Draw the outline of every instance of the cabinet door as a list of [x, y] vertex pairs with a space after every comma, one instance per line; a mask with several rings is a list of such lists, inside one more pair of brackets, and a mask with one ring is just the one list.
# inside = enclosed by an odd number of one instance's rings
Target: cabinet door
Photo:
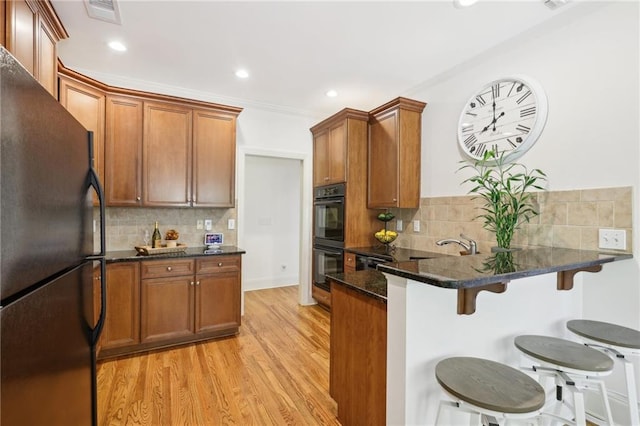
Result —
[[194, 110], [193, 159], [193, 197], [192, 201], [194, 206], [221, 207], [233, 207], [235, 202], [236, 124], [235, 116], [214, 111], [200, 110]]
[[106, 201], [108, 206], [139, 206], [142, 202], [142, 152], [143, 130], [143, 102], [139, 99], [123, 96], [107, 96], [106, 109], [105, 172]]
[[207, 332], [239, 327], [241, 322], [240, 307], [240, 297], [241, 293], [240, 284], [240, 272], [225, 272], [217, 274], [197, 276], [196, 285], [196, 296], [195, 329], [196, 333]]
[[40, 83], [52, 96], [57, 97], [58, 92], [57, 79], [57, 45], [58, 39], [54, 35], [53, 31], [41, 16], [38, 20], [38, 30], [37, 41], [38, 45], [37, 54], [37, 68], [38, 72], [36, 77]]
[[314, 135], [313, 158], [313, 164], [314, 186], [320, 186], [328, 184], [330, 171], [328, 152], [329, 136], [329, 131], [327, 130]]
[[172, 278], [162, 278], [142, 280], [141, 297], [141, 343], [161, 341], [193, 335], [193, 326], [194, 280], [192, 275]]
[[372, 118], [370, 123], [369, 148], [369, 161], [368, 208], [396, 207], [398, 203], [398, 140], [397, 134], [398, 124], [398, 110]]
[[93, 131], [94, 151], [94, 167], [100, 177], [100, 181], [104, 183], [104, 150], [105, 106], [105, 96], [104, 92], [65, 76], [60, 76], [60, 103], [88, 130]]
[[101, 338], [101, 348], [106, 349], [134, 345], [140, 342], [140, 281], [139, 262], [124, 262], [107, 264], [107, 297], [106, 304], [107, 308], [105, 322]]
[[346, 139], [345, 124], [342, 123], [338, 125], [317, 133], [314, 136], [314, 186], [320, 186], [335, 183], [344, 182], [346, 179], [346, 152], [347, 144]]
[[37, 24], [37, 13], [30, 3], [24, 0], [5, 1], [2, 7], [6, 6], [6, 18], [7, 22], [6, 35], [6, 43], [7, 48], [30, 73], [35, 76], [36, 68], [35, 70], [36, 58], [35, 53], [36, 45], [35, 40]]
[[335, 126], [330, 129], [329, 134], [328, 156], [330, 160], [329, 163], [329, 183], [335, 183], [344, 182], [346, 179], [346, 151], [347, 147], [346, 134], [346, 123], [342, 123], [339, 125]]
[[192, 110], [175, 104], [144, 102], [143, 166], [143, 202], [149, 206], [190, 206], [191, 200], [192, 129]]

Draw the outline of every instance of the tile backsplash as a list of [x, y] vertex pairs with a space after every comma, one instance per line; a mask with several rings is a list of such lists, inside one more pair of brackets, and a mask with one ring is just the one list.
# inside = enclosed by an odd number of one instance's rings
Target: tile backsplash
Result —
[[[515, 234], [512, 247], [525, 247], [548, 246], [591, 250], [598, 250], [598, 228], [613, 228], [626, 230], [626, 252], [632, 252], [632, 187], [611, 188], [539, 192], [535, 193], [540, 215], [532, 219], [530, 223], [525, 223]], [[496, 243], [492, 233], [483, 228], [482, 219], [477, 218], [483, 201], [470, 196], [422, 198], [420, 209], [391, 209], [398, 219], [403, 220], [403, 230], [394, 244], [400, 247], [457, 254], [462, 248], [453, 244], [442, 247], [436, 246], [435, 241], [445, 238], [458, 238], [461, 232], [478, 241], [478, 247], [481, 252], [488, 252]], [[420, 221], [420, 232], [414, 232], [412, 223], [416, 220]], [[395, 222], [391, 222], [390, 227], [395, 226]]]
[[[144, 231], [148, 231], [150, 237], [153, 231], [156, 220], [159, 224], [159, 228], [163, 237], [170, 228], [178, 231], [180, 236], [177, 242], [186, 244], [190, 246], [202, 246], [205, 232], [219, 232], [224, 234], [224, 245], [237, 245], [237, 230], [227, 230], [228, 219], [233, 219], [237, 221], [237, 212], [235, 208], [226, 209], [186, 208], [124, 208], [108, 207], [106, 211], [106, 245], [108, 251], [132, 249], [136, 246], [143, 245]], [[213, 227], [211, 231], [200, 230], [196, 229], [197, 220], [204, 220], [211, 219]], [[94, 211], [94, 217], [98, 222], [99, 218], [98, 213]], [[93, 243], [99, 245], [99, 241]]]

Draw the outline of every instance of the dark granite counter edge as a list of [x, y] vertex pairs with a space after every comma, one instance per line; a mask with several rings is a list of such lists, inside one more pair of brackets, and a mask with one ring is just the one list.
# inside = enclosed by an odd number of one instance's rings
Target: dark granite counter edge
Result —
[[[454, 289], [479, 287], [491, 284], [508, 282], [515, 279], [528, 277], [563, 271], [577, 270], [608, 263], [633, 258], [632, 253], [593, 252], [600, 256], [598, 259], [576, 262], [568, 264], [545, 267], [515, 272], [475, 278], [471, 279], [457, 280], [443, 276], [426, 272], [419, 273], [402, 268], [401, 262], [380, 264], [377, 267], [379, 271], [443, 288]], [[417, 262], [424, 262], [437, 261], [436, 259], [425, 259]]]
[[386, 279], [383, 274], [375, 270], [367, 270], [348, 273], [341, 273], [327, 276], [327, 278], [338, 284], [354, 290], [368, 297], [374, 298], [384, 303], [387, 303], [386, 291], [387, 287], [386, 283]]
[[105, 259], [107, 263], [138, 261], [168, 259], [180, 258], [201, 257], [228, 255], [241, 255], [246, 253], [246, 251], [235, 246], [220, 246], [219, 252], [209, 253], [204, 252], [206, 247], [201, 246], [199, 247], [189, 247], [183, 252], [152, 255], [147, 256], [139, 254], [134, 250], [107, 251], [105, 255]]

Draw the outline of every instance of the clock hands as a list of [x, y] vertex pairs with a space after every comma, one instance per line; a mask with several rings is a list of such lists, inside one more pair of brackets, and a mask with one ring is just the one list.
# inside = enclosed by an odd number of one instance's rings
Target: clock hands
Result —
[[505, 112], [503, 111], [496, 118], [495, 115], [495, 111], [494, 113], [494, 117], [492, 121], [486, 126], [482, 129], [480, 133], [483, 133], [487, 131], [492, 125], [493, 127], [492, 131], [496, 131], [496, 124], [499, 118], [503, 117], [505, 114]]

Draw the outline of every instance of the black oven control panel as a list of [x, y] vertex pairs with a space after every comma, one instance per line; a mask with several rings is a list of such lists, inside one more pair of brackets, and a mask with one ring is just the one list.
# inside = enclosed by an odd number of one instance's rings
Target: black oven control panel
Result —
[[320, 187], [315, 188], [315, 199], [329, 198], [340, 197], [344, 197], [345, 193], [345, 184], [334, 184], [336, 185], [331, 185]]

